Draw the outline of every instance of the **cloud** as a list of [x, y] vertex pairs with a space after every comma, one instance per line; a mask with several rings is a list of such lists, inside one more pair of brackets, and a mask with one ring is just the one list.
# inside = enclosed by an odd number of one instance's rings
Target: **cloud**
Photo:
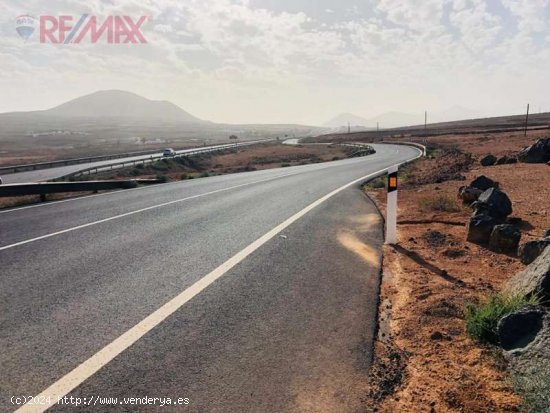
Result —
[[[526, 100], [549, 94], [545, 73], [550, 69], [548, 17], [549, 0], [502, 0], [502, 4], [483, 0], [367, 0], [371, 7], [353, 0], [341, 0], [343, 4], [311, 13], [292, 0], [278, 0], [276, 9], [268, 7], [270, 2], [239, 0], [141, 0], [55, 0], [51, 2], [27, 1], [23, 10], [19, 1], [7, 0], [0, 21], [0, 55], [4, 64], [0, 67], [0, 85], [5, 93], [0, 99], [0, 110], [22, 109], [29, 104], [16, 94], [33, 94], [35, 106], [48, 107], [72, 95], [110, 87], [128, 88], [151, 97], [170, 99], [205, 118], [228, 121], [282, 121], [322, 122], [340, 109], [366, 116], [391, 109], [409, 110], [421, 107], [477, 104], [490, 110], [505, 110], [508, 101]], [[20, 13], [78, 15], [84, 12], [104, 16], [111, 15], [150, 16], [143, 30], [148, 42], [144, 45], [54, 45], [38, 43], [36, 35], [25, 44], [15, 33], [13, 18]]]

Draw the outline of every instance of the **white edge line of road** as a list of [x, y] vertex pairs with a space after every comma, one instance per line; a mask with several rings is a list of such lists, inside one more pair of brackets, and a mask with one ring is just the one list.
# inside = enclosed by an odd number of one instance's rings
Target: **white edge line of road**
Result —
[[[102, 193], [94, 194], [47, 202], [0, 210], [0, 215], [5, 213], [16, 212], [33, 208], [46, 207], [62, 203], [79, 201], [85, 199], [131, 192], [136, 191], [150, 189], [155, 187], [155, 185], [149, 185], [151, 186], [146, 186], [122, 190], [115, 190]], [[315, 166], [331, 167], [333, 163], [342, 161], [331, 161], [317, 164], [297, 165], [292, 167], [292, 169], [308, 167]], [[248, 172], [241, 172], [239, 173], [225, 174], [214, 176], [212, 177], [222, 177], [232, 175], [244, 174]], [[182, 181], [176, 181], [174, 182], [170, 182], [163, 184], [164, 186], [182, 184]], [[264, 172], [276, 169], [282, 169], [280, 168], [269, 168], [271, 169], [260, 170], [256, 172]], [[369, 159], [370, 160], [377, 156], [377, 154], [373, 154]], [[356, 160], [357, 158], [342, 159], [345, 160]]]
[[[19, 211], [32, 208], [51, 206], [56, 204], [80, 200], [90, 198], [116, 194], [122, 192], [119, 190], [113, 190], [113, 191], [71, 198], [48, 202], [29, 205], [18, 207], [14, 207], [2, 210], [0, 210], [0, 214]], [[141, 190], [150, 188], [155, 186], [142, 186], [144, 187], [133, 188], [124, 190], [125, 194], [131, 191]], [[181, 181], [176, 181], [163, 184], [166, 185], [171, 185], [181, 183]], [[201, 148], [192, 148], [188, 150], [182, 150], [182, 152], [178, 152], [178, 154], [187, 151], [191, 151], [196, 150]], [[262, 141], [253, 141], [256, 143], [260, 143]], [[251, 145], [253, 143], [247, 143], [247, 145]], [[224, 175], [218, 175], [221, 176], [226, 176]]]
[[[0, 210], [0, 214], [12, 212], [17, 212], [23, 210], [32, 208], [45, 207], [62, 203], [69, 202], [79, 201], [85, 199], [110, 195], [125, 193], [125, 194], [130, 192], [149, 189], [157, 187], [156, 185], [148, 185], [140, 187], [121, 190], [113, 190], [106, 192], [65, 199], [41, 203], [18, 207], [15, 207], [3, 210]], [[183, 181], [174, 181], [161, 184], [165, 187], [171, 185], [183, 184]], [[212, 178], [216, 177], [220, 177], [230, 175], [228, 174], [226, 175], [220, 175], [212, 176]], [[193, 182], [197, 182], [197, 180], [193, 180]]]
[[[47, 388], [30, 401], [51, 398], [52, 402], [61, 399], [93, 375], [171, 315], [238, 264], [274, 237], [313, 209], [340, 192], [353, 185], [382, 173], [388, 169], [388, 167], [354, 180], [336, 189], [315, 201], [266, 233], [189, 287], [184, 290], [176, 296], [100, 350]], [[53, 405], [26, 404], [16, 410], [16, 413], [37, 412], [43, 412]]]
[[131, 211], [121, 214], [75, 226], [40, 236], [0, 247], [0, 251], [6, 250], [12, 248], [48, 238], [96, 225], [136, 214], [147, 211], [159, 208], [173, 204], [214, 194], [227, 191], [238, 188], [281, 178], [298, 174], [300, 172], [296, 172], [276, 176], [237, 185], [203, 193], [174, 200]]
[[[5, 213], [16, 212], [23, 210], [34, 208], [45, 207], [62, 203], [79, 201], [84, 199], [119, 194], [123, 192], [120, 189], [106, 192], [82, 196], [59, 200], [40, 203], [18, 207], [14, 207], [0, 210], [0, 215]], [[343, 160], [339, 160], [337, 161], [330, 161], [317, 164], [297, 165], [292, 167], [292, 169], [308, 167], [313, 165], [316, 166], [331, 167], [335, 162], [339, 162]], [[124, 193], [154, 188], [155, 184], [151, 186], [146, 186], [128, 189], [123, 190]], [[183, 181], [177, 181], [173, 182], [170, 182], [163, 184], [164, 186], [181, 184]], [[224, 174], [216, 176], [223, 176], [243, 174], [247, 172], [239, 172], [241, 173]], [[280, 168], [269, 168], [271, 169], [260, 170], [256, 172], [265, 172], [274, 169], [282, 169]], [[378, 155], [377, 154], [370, 155], [369, 161]], [[345, 160], [356, 160], [357, 158], [342, 159]]]

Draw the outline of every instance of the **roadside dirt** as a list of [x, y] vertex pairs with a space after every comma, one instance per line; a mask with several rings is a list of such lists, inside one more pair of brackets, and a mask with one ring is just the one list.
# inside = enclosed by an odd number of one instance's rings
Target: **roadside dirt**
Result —
[[[522, 242], [539, 236], [550, 227], [550, 167], [544, 164], [521, 164], [481, 167], [477, 160], [488, 152], [497, 155], [512, 153], [533, 142], [537, 136], [502, 136], [489, 138], [478, 148], [479, 136], [468, 139], [464, 135], [447, 140], [437, 137], [446, 148], [455, 147], [467, 153], [477, 147], [470, 165], [463, 165], [464, 155], [450, 152], [432, 159], [421, 159], [404, 171], [399, 193], [398, 246], [386, 246], [381, 294], [380, 327], [368, 405], [371, 410], [383, 412], [518, 412], [520, 400], [513, 392], [503, 359], [492, 348], [481, 348], [466, 335], [463, 314], [464, 305], [500, 289], [504, 282], [523, 267], [517, 257], [494, 253], [481, 246], [466, 242], [466, 226], [471, 210], [457, 199], [458, 188], [483, 174], [497, 181], [513, 202], [513, 216], [522, 219]], [[367, 193], [385, 214], [385, 189], [366, 188]], [[429, 210], [430, 199], [441, 198], [448, 200], [447, 211]], [[449, 180], [438, 179], [449, 175], [449, 168], [458, 175]]]

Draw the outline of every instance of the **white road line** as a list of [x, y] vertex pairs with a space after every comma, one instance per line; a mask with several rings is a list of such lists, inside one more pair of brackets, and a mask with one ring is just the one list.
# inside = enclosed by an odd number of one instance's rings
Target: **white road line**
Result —
[[[15, 212], [31, 208], [46, 207], [62, 203], [79, 201], [88, 198], [119, 194], [154, 188], [154, 186], [145, 186], [143, 187], [133, 188], [122, 191], [118, 190], [95, 194], [48, 202], [29, 205], [25, 206], [9, 208], [10, 209], [0, 210], [0, 214]], [[344, 159], [337, 161], [332, 161], [319, 164], [313, 164], [294, 166], [290, 168], [295, 169], [302, 169], [308, 167], [312, 170], [323, 169], [327, 167], [333, 167], [335, 163], [337, 164], [343, 161], [356, 161], [360, 158], [352, 158], [348, 159]], [[226, 177], [230, 175], [241, 175], [247, 172], [219, 175], [216, 177]], [[181, 184], [181, 181], [176, 181], [163, 184], [164, 186]], [[276, 169], [282, 169], [280, 168], [272, 168], [268, 169], [256, 171], [261, 173], [270, 171]], [[376, 158], [378, 154], [369, 155], [369, 160]], [[319, 168], [312, 168], [314, 167], [321, 167]]]
[[[120, 193], [120, 191], [112, 191], [108, 192], [77, 197], [61, 200], [24, 206], [20, 207], [16, 207], [3, 210], [0, 210], [0, 214], [18, 211], [31, 208], [42, 207], [66, 202], [82, 200], [83, 199], [94, 197], [109, 195]], [[178, 154], [195, 151], [201, 149], [209, 149], [207, 148], [198, 147], [185, 150], [177, 151]], [[149, 186], [134, 188], [123, 191], [126, 193], [131, 191], [142, 190], [152, 187]], [[251, 145], [253, 143], [259, 143], [265, 140], [261, 140], [259, 141], [252, 141], [252, 143], [238, 144], [241, 146]], [[165, 184], [165, 185], [182, 183], [178, 181], [179, 182], [172, 182]], [[103, 165], [98, 165], [101, 167], [105, 166], [109, 166], [111, 164], [107, 164]], [[24, 171], [19, 173], [33, 172], [31, 171]], [[148, 159], [147, 157], [145, 158], [141, 158], [136, 160]], [[160, 155], [162, 153], [160, 151], [156, 156]], [[124, 160], [123, 157], [117, 161]], [[108, 162], [106, 161], [97, 161], [100, 162]], [[230, 145], [234, 148], [233, 144]], [[87, 165], [85, 164], [79, 164], [82, 165]], [[229, 148], [230, 146], [226, 146]]]
[[193, 199], [226, 191], [245, 186], [247, 186], [297, 174], [301, 172], [294, 172], [296, 173], [291, 173], [254, 181], [229, 187], [191, 196], [162, 203], [121, 214], [73, 227], [40, 236], [4, 246], [0, 247], [0, 251], [6, 250], [12, 248], [59, 235], [70, 232], [107, 222], [140, 213], [146, 211], [159, 208], [173, 204], [182, 202]]
[[[354, 180], [336, 189], [312, 203], [283, 222], [259, 238], [179, 294], [89, 358], [50, 386], [38, 395], [37, 399], [47, 399], [49, 395], [53, 401], [65, 396], [89, 378], [171, 315], [259, 248], [310, 211], [346, 188], [384, 172], [387, 168], [378, 171]], [[25, 404], [15, 412], [43, 412], [52, 406], [36, 404]]]
[[[83, 196], [60, 200], [41, 203], [0, 210], [0, 214], [15, 212], [31, 208], [46, 207], [62, 203], [79, 201], [88, 198], [119, 194], [124, 193], [154, 188], [151, 186], [145, 186], [143, 187], [133, 188], [124, 190], [124, 192], [120, 191], [111, 191], [102, 193]], [[292, 167], [292, 169], [301, 169], [309, 167], [313, 170], [340, 165], [344, 161], [348, 161], [348, 162], [361, 160], [359, 158], [350, 158], [346, 159], [342, 159], [337, 161], [331, 161], [318, 164], [312, 164], [296, 166]], [[379, 157], [380, 153], [369, 155], [368, 161]], [[171, 185], [181, 184], [181, 181], [163, 184], [164, 186]], [[257, 172], [266, 172], [275, 169], [281, 169], [279, 168], [271, 168], [269, 169], [261, 170]], [[230, 175], [241, 175], [242, 173], [218, 175], [222, 177]], [[321, 167], [319, 168], [311, 168], [313, 167]]]

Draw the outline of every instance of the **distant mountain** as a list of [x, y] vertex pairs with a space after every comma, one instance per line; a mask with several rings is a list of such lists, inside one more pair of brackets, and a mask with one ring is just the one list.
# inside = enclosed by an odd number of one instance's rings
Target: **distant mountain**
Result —
[[[334, 118], [325, 124], [326, 127], [339, 128], [347, 127], [349, 121], [351, 126], [359, 125], [369, 129], [376, 128], [378, 123], [380, 128], [390, 128], [417, 125], [424, 124], [424, 112], [415, 114], [391, 111], [369, 118], [365, 118], [349, 113], [342, 114]], [[463, 120], [476, 118], [480, 116], [478, 112], [458, 106], [454, 106], [443, 111], [432, 113], [428, 112], [428, 123], [445, 122], [459, 120]]]
[[350, 113], [342, 113], [324, 124], [323, 126], [333, 128], [347, 127], [349, 123], [350, 126], [363, 126], [363, 127], [367, 126], [369, 121], [366, 119], [355, 115]]
[[174, 121], [191, 123], [192, 122], [203, 122], [199, 119], [172, 103], [167, 101], [159, 101], [151, 100], [130, 92], [118, 90], [106, 90], [97, 92], [74, 99], [48, 110], [40, 111], [44, 115], [51, 115], [57, 117], [80, 118], [132, 118], [143, 120]]
[[434, 122], [446, 122], [460, 120], [467, 120], [481, 117], [483, 115], [478, 112], [470, 109], [455, 105], [455, 106], [439, 112], [433, 113], [433, 118], [434, 119], [430, 120], [430, 115], [428, 112], [428, 121], [433, 123]]
[[389, 128], [419, 124], [424, 122], [424, 116], [419, 114], [418, 115], [414, 114], [398, 112], [387, 112], [369, 119], [369, 124], [375, 127], [378, 123], [380, 128]]

